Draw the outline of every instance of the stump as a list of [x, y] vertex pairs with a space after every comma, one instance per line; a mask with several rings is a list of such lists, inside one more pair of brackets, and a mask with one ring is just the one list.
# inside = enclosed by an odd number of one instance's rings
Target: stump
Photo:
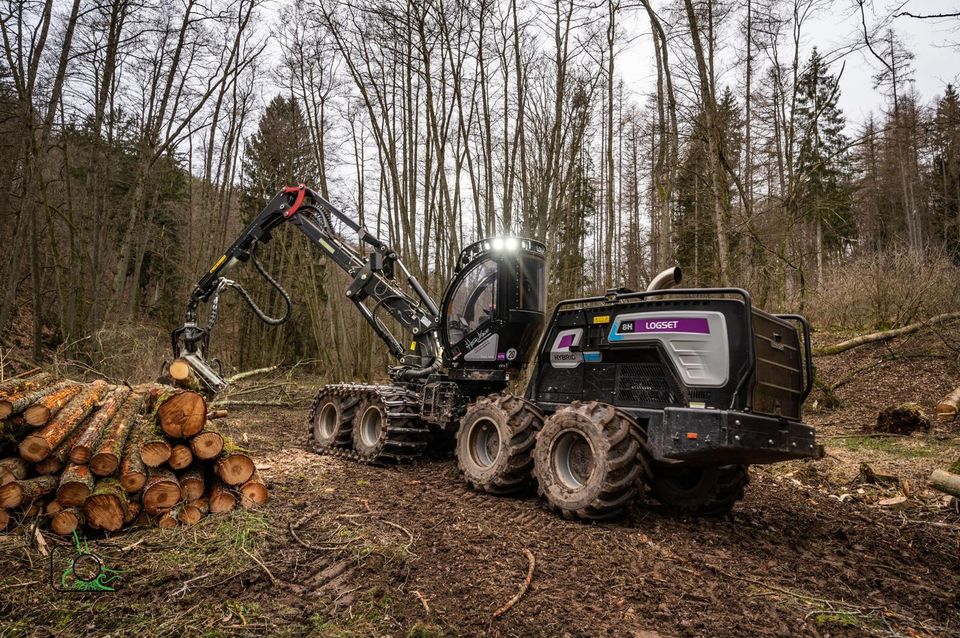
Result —
[[929, 432], [932, 424], [919, 405], [915, 403], [905, 403], [898, 406], [886, 408], [879, 413], [875, 426], [866, 430], [880, 433], [903, 434], [910, 434], [917, 431]]

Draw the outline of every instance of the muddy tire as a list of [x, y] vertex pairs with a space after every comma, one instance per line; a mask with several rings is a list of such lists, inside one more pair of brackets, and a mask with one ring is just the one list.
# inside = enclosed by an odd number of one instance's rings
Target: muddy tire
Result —
[[654, 478], [652, 482], [652, 495], [660, 502], [679, 513], [700, 516], [721, 516], [730, 512], [736, 503], [743, 498], [745, 488], [749, 481], [749, 474], [746, 465], [731, 465], [700, 468], [673, 468], [661, 465], [654, 468]]
[[643, 467], [638, 458], [641, 434], [639, 426], [628, 414], [607, 404], [596, 402], [574, 402], [550, 416], [539, 433], [534, 451], [534, 474], [539, 484], [539, 491], [550, 507], [565, 517], [593, 520], [610, 518], [623, 514], [637, 495], [637, 483]]
[[419, 420], [419, 399], [416, 395], [400, 387], [387, 385], [369, 387], [363, 392], [355, 410], [352, 427], [352, 447], [357, 459], [366, 463], [379, 464], [410, 461], [420, 457], [429, 445], [430, 430]]
[[529, 486], [533, 462], [531, 456], [537, 433], [543, 422], [543, 413], [533, 404], [519, 397], [507, 394], [500, 394], [479, 398], [469, 406], [458, 431], [455, 450], [459, 468], [466, 482], [475, 490], [495, 494], [508, 494], [517, 492]]
[[321, 447], [350, 447], [352, 439], [352, 430], [356, 409], [360, 400], [358, 396], [343, 396], [333, 388], [326, 388], [319, 393], [309, 421], [314, 443]]

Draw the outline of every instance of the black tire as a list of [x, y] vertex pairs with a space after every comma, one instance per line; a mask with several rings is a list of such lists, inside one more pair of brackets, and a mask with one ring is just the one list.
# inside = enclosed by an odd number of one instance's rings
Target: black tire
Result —
[[395, 386], [377, 386], [367, 389], [355, 409], [352, 428], [352, 447], [359, 460], [375, 464], [410, 461], [422, 455], [429, 444], [430, 430], [419, 420], [419, 401], [417, 396], [402, 388]]
[[360, 400], [356, 395], [344, 395], [336, 388], [327, 387], [321, 390], [315, 402], [309, 421], [314, 443], [320, 447], [349, 447], [351, 443], [353, 422], [357, 406]]
[[543, 413], [533, 404], [519, 397], [507, 394], [498, 394], [479, 398], [469, 406], [458, 431], [455, 449], [459, 468], [466, 482], [475, 490], [495, 494], [508, 494], [517, 492], [529, 486], [533, 462], [531, 456], [537, 433], [543, 422]]
[[697, 516], [721, 516], [730, 512], [738, 501], [743, 498], [745, 488], [749, 481], [749, 474], [746, 465], [732, 465], [697, 468], [684, 467], [674, 468], [664, 465], [659, 465], [654, 468], [654, 478], [652, 482], [652, 495], [660, 502], [679, 513]]
[[540, 493], [551, 508], [565, 517], [593, 520], [610, 518], [623, 514], [637, 495], [638, 478], [643, 470], [638, 458], [641, 446], [639, 426], [628, 414], [608, 404], [577, 401], [559, 410], [548, 418], [538, 435], [534, 453], [534, 474], [538, 482]]

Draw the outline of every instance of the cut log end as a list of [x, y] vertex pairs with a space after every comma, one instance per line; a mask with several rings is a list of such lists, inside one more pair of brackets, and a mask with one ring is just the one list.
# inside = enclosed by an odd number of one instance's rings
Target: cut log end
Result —
[[245, 508], [249, 508], [258, 505], [264, 504], [268, 501], [269, 495], [268, 488], [255, 470], [253, 476], [240, 487], [241, 505]]
[[222, 453], [224, 446], [224, 441], [222, 436], [217, 432], [208, 429], [194, 436], [190, 441], [190, 447], [193, 454], [197, 459], [206, 460], [212, 459], [217, 457]]
[[101, 477], [107, 477], [113, 475], [119, 467], [119, 460], [116, 455], [109, 453], [101, 453], [92, 457], [89, 462], [89, 466], [94, 475]]
[[131, 494], [139, 492], [145, 485], [147, 477], [145, 473], [137, 471], [123, 472], [120, 477], [120, 483], [124, 490]]
[[178, 444], [173, 447], [168, 463], [171, 469], [176, 470], [181, 470], [190, 466], [193, 461], [193, 455], [190, 448], [186, 445]]
[[19, 446], [19, 452], [21, 457], [30, 462], [38, 462], [46, 458], [52, 452], [52, 448], [45, 438], [36, 435], [32, 435], [23, 439]]
[[182, 494], [181, 488], [176, 477], [171, 471], [159, 470], [152, 470], [144, 487], [141, 501], [145, 512], [154, 516], [164, 513], [173, 507], [181, 500]]
[[88, 526], [107, 531], [118, 531], [124, 523], [126, 513], [122, 503], [118, 497], [112, 494], [96, 494], [87, 498], [83, 506], [83, 510]]
[[168, 442], [159, 440], [153, 440], [142, 443], [140, 447], [140, 455], [143, 462], [147, 467], [155, 468], [161, 466], [169, 460], [172, 451], [172, 447]]
[[63, 536], [70, 535], [79, 528], [83, 521], [81, 513], [77, 507], [63, 509], [53, 515], [50, 522], [51, 530], [55, 533]]
[[0, 531], [5, 530], [8, 526], [10, 522], [10, 517], [8, 512], [4, 509], [0, 509]]
[[175, 381], [182, 381], [190, 378], [192, 372], [189, 363], [183, 359], [175, 359], [169, 366], [168, 371], [169, 377]]
[[208, 500], [209, 510], [211, 514], [221, 513], [230, 511], [235, 508], [237, 501], [236, 496], [219, 481], [212, 486]]
[[39, 404], [28, 407], [23, 413], [25, 421], [31, 426], [38, 427], [47, 423], [51, 416], [51, 412], [50, 408]]
[[164, 401], [157, 410], [157, 418], [163, 432], [173, 438], [189, 438], [202, 431], [206, 421], [207, 409], [206, 402], [200, 394], [192, 391], [179, 391]]
[[230, 453], [222, 456], [216, 465], [216, 473], [225, 484], [232, 486], [240, 485], [250, 480], [255, 472], [255, 466], [253, 461], [247, 454], [241, 453]]

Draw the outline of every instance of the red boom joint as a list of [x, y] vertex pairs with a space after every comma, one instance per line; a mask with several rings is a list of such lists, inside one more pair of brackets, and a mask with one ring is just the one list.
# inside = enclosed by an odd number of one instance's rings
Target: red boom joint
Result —
[[303, 183], [297, 186], [288, 186], [283, 189], [283, 193], [297, 193], [296, 197], [293, 203], [288, 210], [284, 212], [284, 218], [289, 218], [295, 214], [302, 204], [306, 193], [306, 187]]

